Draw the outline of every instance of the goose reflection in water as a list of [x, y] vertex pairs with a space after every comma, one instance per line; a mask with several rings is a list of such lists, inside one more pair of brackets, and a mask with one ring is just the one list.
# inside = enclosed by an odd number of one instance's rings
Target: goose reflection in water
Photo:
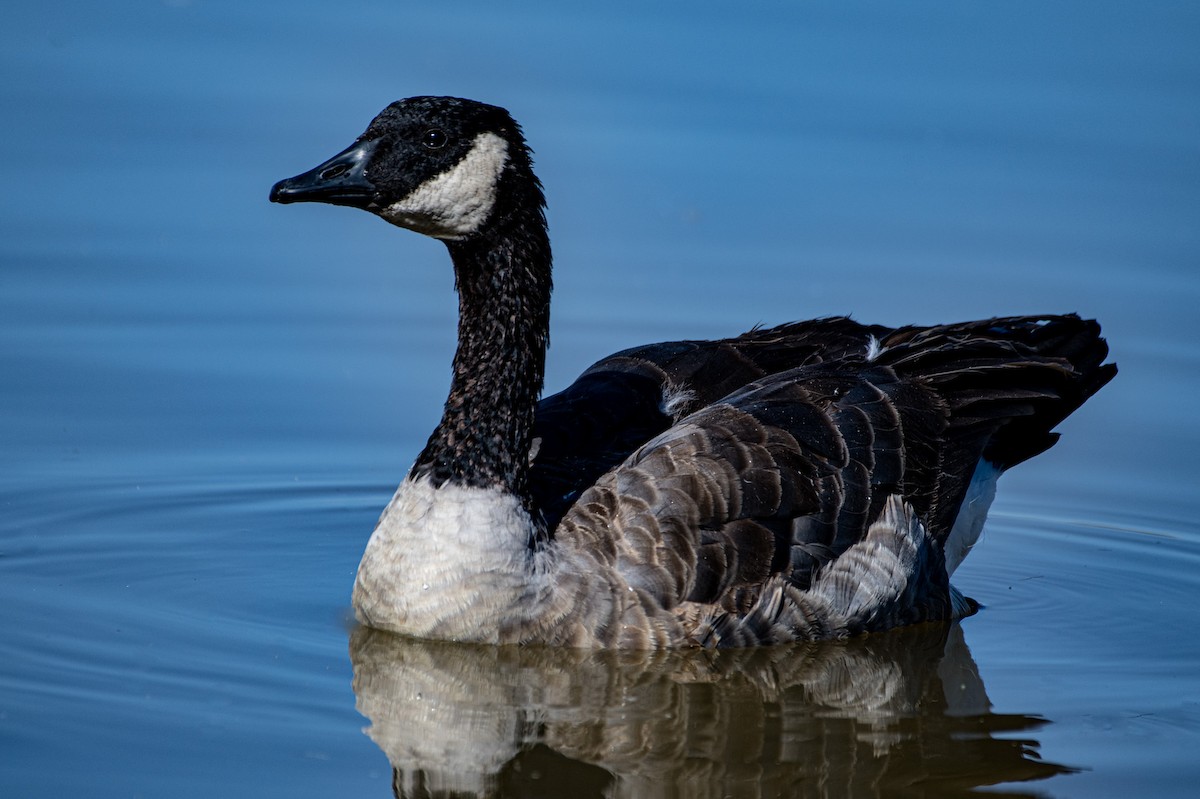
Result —
[[415, 640], [365, 628], [356, 629], [349, 640], [358, 710], [372, 722], [367, 732], [391, 762], [396, 797], [536, 796], [605, 797], [845, 796], [956, 795], [975, 787], [1042, 779], [1074, 769], [1040, 760], [1031, 732], [1047, 722], [1035, 716], [994, 714], [958, 623], [925, 625], [844, 641], [740, 651], [600, 651], [478, 646]]

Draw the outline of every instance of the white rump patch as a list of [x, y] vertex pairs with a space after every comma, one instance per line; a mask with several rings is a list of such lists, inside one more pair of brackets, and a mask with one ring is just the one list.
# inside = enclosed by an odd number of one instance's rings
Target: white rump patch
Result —
[[469, 152], [455, 166], [420, 185], [406, 197], [382, 210], [379, 215], [393, 224], [440, 239], [460, 239], [478, 230], [490, 216], [495, 205], [498, 180], [508, 159], [508, 144], [501, 136], [488, 132], [478, 136]]
[[944, 551], [947, 573], [952, 575], [971, 550], [979, 538], [989, 509], [995, 497], [997, 481], [1001, 471], [997, 466], [985, 460], [980, 460], [974, 472], [958, 515], [944, 545]]

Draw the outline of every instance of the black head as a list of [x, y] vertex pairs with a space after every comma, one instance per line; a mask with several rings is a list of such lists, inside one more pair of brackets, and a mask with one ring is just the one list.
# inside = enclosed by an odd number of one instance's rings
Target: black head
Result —
[[540, 214], [543, 203], [540, 187], [532, 173], [530, 154], [518, 125], [505, 109], [469, 100], [447, 97], [416, 97], [392, 103], [372, 121], [365, 132], [349, 147], [312, 170], [277, 183], [270, 192], [271, 202], [319, 202], [356, 207], [369, 211], [394, 224], [443, 240], [465, 240], [496, 224], [504, 206], [529, 206]]

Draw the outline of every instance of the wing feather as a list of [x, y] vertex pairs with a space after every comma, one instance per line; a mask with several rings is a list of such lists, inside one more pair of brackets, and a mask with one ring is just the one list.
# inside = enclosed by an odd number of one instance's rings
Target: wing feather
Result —
[[[625, 614], [641, 621], [615, 626], [612, 635], [662, 634], [675, 622], [699, 643], [721, 644], [837, 636], [924, 618], [944, 618], [971, 608], [950, 591], [940, 545], [952, 528], [975, 466], [984, 457], [1003, 467], [1053, 444], [1052, 427], [1113, 376], [1113, 368], [1100, 366], [1108, 349], [1088, 323], [1069, 316], [1048, 320], [1024, 318], [888, 332], [875, 347], [867, 339], [881, 331], [831, 322], [843, 335], [833, 350], [822, 351], [804, 337], [813, 329], [800, 328], [789, 346], [787, 330], [753, 331], [749, 339], [725, 341], [707, 349], [689, 341], [625, 352], [595, 367], [598, 375], [618, 364], [636, 363], [642, 374], [654, 374], [643, 390], [659, 390], [660, 429], [578, 494], [553, 533], [560, 544], [592, 553], [628, 585]], [[663, 421], [662, 397], [685, 390], [695, 410], [681, 419]], [[806, 362], [774, 373], [757, 374], [789, 348]], [[717, 378], [720, 365], [731, 369], [739, 379]]]

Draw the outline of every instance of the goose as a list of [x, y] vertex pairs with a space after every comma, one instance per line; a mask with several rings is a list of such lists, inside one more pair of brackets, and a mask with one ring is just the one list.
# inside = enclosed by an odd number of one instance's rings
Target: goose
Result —
[[395, 225], [444, 241], [453, 265], [460, 312], [451, 383], [442, 418], [381, 516], [362, 554], [351, 601], [362, 625], [415, 637], [483, 643], [629, 649], [752, 646], [843, 638], [913, 623], [965, 617], [979, 606], [951, 586], [950, 577], [979, 537], [1000, 473], [1055, 444], [1055, 427], [1116, 375], [1098, 324], [1074, 315], [1022, 316], [943, 325], [891, 327], [832, 317], [756, 329], [726, 340], [663, 342], [624, 350], [590, 365], [567, 389], [542, 399], [552, 279], [544, 196], [523, 131], [505, 109], [457, 97], [414, 97], [389, 104], [350, 146], [315, 168], [272, 186], [271, 202], [317, 202], [363, 209]]

